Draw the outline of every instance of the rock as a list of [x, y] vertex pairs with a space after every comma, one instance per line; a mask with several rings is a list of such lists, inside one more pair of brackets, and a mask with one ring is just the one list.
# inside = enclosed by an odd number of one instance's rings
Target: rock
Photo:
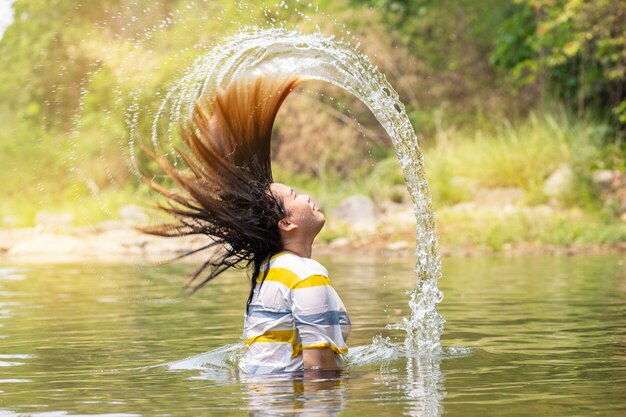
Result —
[[41, 234], [19, 242], [8, 249], [8, 256], [30, 256], [34, 255], [42, 257], [53, 256], [61, 256], [75, 254], [80, 251], [83, 246], [83, 242], [79, 239], [66, 236], [59, 236], [51, 234]]
[[72, 224], [74, 220], [74, 215], [70, 213], [52, 213], [44, 211], [41, 211], [36, 214], [35, 219], [35, 223], [40, 229], [47, 230], [65, 229], [69, 228]]
[[611, 170], [600, 170], [594, 172], [592, 175], [592, 179], [594, 183], [600, 191], [600, 194], [605, 206], [617, 207], [618, 213], [626, 213], [626, 173], [619, 170], [609, 171]]
[[600, 189], [605, 190], [610, 189], [613, 181], [614, 176], [612, 171], [608, 170], [599, 170], [592, 173], [592, 180]]
[[148, 222], [148, 217], [144, 211], [140, 207], [133, 205], [125, 205], [120, 208], [118, 212], [121, 218], [126, 222], [134, 224], [144, 224]]
[[374, 202], [369, 197], [359, 195], [349, 197], [341, 203], [338, 207], [331, 211], [330, 215], [346, 224], [355, 231], [371, 233], [375, 232], [378, 218]]
[[574, 173], [572, 169], [569, 165], [562, 165], [549, 176], [545, 181], [543, 185], [543, 191], [546, 196], [557, 199], [563, 196], [572, 189], [574, 182]]
[[386, 245], [386, 249], [392, 251], [397, 251], [404, 250], [408, 248], [409, 248], [409, 243], [405, 241], [396, 241], [398, 242], [393, 242], [389, 243]]

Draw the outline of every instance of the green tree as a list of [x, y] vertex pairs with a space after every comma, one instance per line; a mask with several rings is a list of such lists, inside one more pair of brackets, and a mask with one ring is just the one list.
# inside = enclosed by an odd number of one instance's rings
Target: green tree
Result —
[[604, 111], [610, 111], [617, 123], [626, 126], [626, 0], [596, 0], [592, 1], [574, 0], [517, 0], [509, 10], [509, 17], [500, 24], [496, 40], [496, 46], [491, 56], [491, 62], [496, 66], [507, 70], [519, 85], [536, 84], [553, 92], [581, 114], [589, 108]]

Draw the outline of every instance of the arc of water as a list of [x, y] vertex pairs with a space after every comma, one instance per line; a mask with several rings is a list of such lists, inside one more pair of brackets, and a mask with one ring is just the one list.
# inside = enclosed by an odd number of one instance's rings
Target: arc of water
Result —
[[[199, 58], [190, 68], [188, 73], [169, 91], [160, 109], [170, 108], [170, 114], [166, 126], [177, 126], [179, 121], [188, 119], [198, 98], [203, 96], [214, 97], [216, 92], [234, 79], [253, 74], [269, 74], [275, 76], [297, 75], [301, 78], [325, 81], [344, 89], [362, 101], [372, 112], [391, 138], [411, 196], [417, 221], [416, 236], [416, 288], [410, 296], [411, 315], [400, 324], [392, 326], [406, 331], [405, 347], [409, 353], [434, 353], [440, 351], [440, 336], [443, 331], [444, 318], [435, 310], [442, 296], [437, 286], [441, 268], [429, 187], [424, 172], [424, 161], [417, 142], [417, 138], [398, 95], [380, 71], [362, 54], [347, 44], [319, 34], [303, 34], [281, 28], [241, 32]], [[153, 123], [152, 139], [155, 146], [164, 132], [157, 132], [163, 112], [159, 111]], [[171, 142], [174, 137], [174, 132], [168, 129], [167, 134]]]

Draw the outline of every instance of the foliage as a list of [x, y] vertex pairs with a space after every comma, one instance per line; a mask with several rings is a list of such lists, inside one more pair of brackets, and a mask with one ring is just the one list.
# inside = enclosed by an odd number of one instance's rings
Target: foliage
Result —
[[[286, 25], [307, 32], [318, 30], [349, 39], [377, 65], [397, 91], [420, 138], [436, 208], [444, 208], [475, 199], [475, 189], [515, 187], [525, 191], [525, 205], [546, 203], [540, 184], [560, 163], [573, 166], [579, 186], [560, 203], [568, 208], [582, 207], [592, 217], [603, 211], [590, 176], [595, 169], [626, 169], [626, 148], [606, 120], [626, 117], [624, 94], [625, 42], [624, 38], [624, 0], [599, 0], [595, 2], [532, 0], [348, 0], [307, 2], [179, 0], [136, 1], [16, 0], [15, 19], [0, 41], [0, 166], [0, 182], [4, 197], [0, 207], [0, 227], [32, 225], [39, 210], [73, 212], [77, 223], [91, 223], [116, 216], [119, 207], [130, 202], [150, 205], [153, 198], [132, 174], [128, 164], [128, 108], [135, 105], [143, 109], [136, 135], [146, 139], [161, 97], [195, 59], [222, 38], [247, 25]], [[311, 82], [288, 99], [277, 120], [274, 154], [276, 179], [306, 190], [320, 199], [325, 209], [333, 209], [347, 194], [366, 194], [378, 201], [406, 202], [403, 178], [387, 135], [365, 106], [332, 86]], [[492, 247], [512, 240], [495, 226]], [[557, 240], [580, 239], [580, 233], [558, 232], [552, 229]], [[541, 107], [556, 96], [565, 109]]]
[[437, 127], [433, 124], [433, 113], [445, 109], [448, 120], [458, 125], [473, 125], [476, 118], [483, 113], [510, 117], [526, 112], [533, 97], [525, 95], [512, 96], [514, 92], [505, 78], [499, 80], [493, 67], [486, 58], [491, 52], [498, 25], [505, 18], [510, 7], [510, 1], [494, 0], [479, 1], [473, 0], [369, 0], [365, 2], [379, 12], [385, 25], [391, 28], [394, 34], [393, 45], [398, 50], [405, 48], [410, 52], [413, 70], [408, 70], [418, 78], [410, 95], [399, 91], [412, 121], [425, 136], [432, 137]]
[[491, 63], [506, 70], [521, 85], [537, 83], [541, 89], [544, 82], [560, 97], [581, 113], [588, 107], [611, 110], [616, 121], [622, 126], [626, 125], [626, 0], [597, 0], [592, 2], [579, 0], [518, 0], [509, 11], [509, 17], [500, 24], [495, 47], [491, 55]]

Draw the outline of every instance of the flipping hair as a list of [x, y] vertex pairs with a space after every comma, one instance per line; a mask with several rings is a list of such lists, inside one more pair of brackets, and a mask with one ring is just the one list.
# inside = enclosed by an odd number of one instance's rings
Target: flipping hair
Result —
[[184, 253], [178, 259], [206, 250], [212, 250], [209, 258], [189, 275], [188, 289], [193, 293], [229, 268], [252, 268], [250, 302], [263, 262], [283, 249], [277, 222], [286, 216], [283, 205], [269, 190], [272, 180], [270, 148], [272, 128], [277, 113], [284, 100], [299, 83], [297, 78], [284, 79], [257, 77], [232, 82], [212, 100], [199, 100], [188, 123], [181, 125], [181, 136], [188, 150], [176, 149], [188, 168], [187, 173], [173, 166], [163, 157], [149, 154], [182, 190], [168, 189], [149, 179], [150, 186], [166, 198], [166, 204], [159, 204], [159, 208], [173, 216], [174, 222], [144, 227], [142, 231], [155, 235], [171, 237], [203, 234], [211, 238], [211, 243]]

